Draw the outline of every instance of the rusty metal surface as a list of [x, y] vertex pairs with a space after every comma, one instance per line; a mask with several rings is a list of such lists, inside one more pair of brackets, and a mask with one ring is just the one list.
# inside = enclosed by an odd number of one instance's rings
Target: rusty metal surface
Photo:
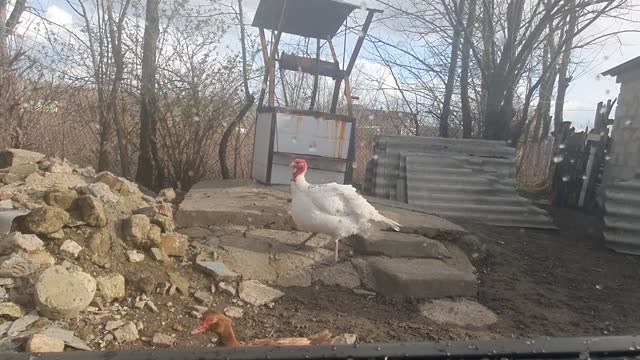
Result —
[[[298, 35], [306, 37], [326, 39], [335, 35], [345, 20], [354, 9], [358, 8], [358, 6], [338, 0], [316, 0], [310, 1], [292, 0], [287, 2], [284, 14], [284, 20], [280, 30], [286, 33]], [[273, 30], [277, 30], [280, 15], [286, 0], [261, 0], [251, 26]]]

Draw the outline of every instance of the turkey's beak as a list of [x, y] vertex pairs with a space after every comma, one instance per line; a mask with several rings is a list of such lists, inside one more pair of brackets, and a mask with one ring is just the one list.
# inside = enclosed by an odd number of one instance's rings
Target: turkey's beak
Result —
[[289, 165], [289, 167], [295, 167], [296, 166], [295, 162], [291, 162]]

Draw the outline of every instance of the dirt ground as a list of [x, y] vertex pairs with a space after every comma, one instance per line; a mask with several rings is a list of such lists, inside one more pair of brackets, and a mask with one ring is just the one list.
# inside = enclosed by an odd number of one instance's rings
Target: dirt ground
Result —
[[[481, 237], [488, 246], [489, 257], [475, 263], [480, 281], [478, 301], [498, 314], [500, 321], [486, 328], [465, 328], [435, 323], [419, 315], [419, 303], [361, 296], [345, 288], [316, 286], [305, 288], [287, 288], [285, 296], [276, 302], [273, 308], [243, 305], [244, 316], [234, 321], [235, 332], [241, 340], [271, 337], [306, 336], [328, 328], [333, 334], [356, 333], [360, 342], [436, 341], [533, 337], [636, 334], [640, 328], [640, 314], [636, 311], [640, 288], [640, 258], [618, 254], [604, 247], [600, 231], [601, 225], [597, 219], [572, 210], [550, 210], [560, 230], [554, 231], [508, 228], [462, 223], [464, 227]], [[190, 335], [190, 331], [198, 326], [199, 321], [189, 315], [188, 304], [195, 304], [190, 296], [153, 295], [153, 300], [160, 310], [157, 314], [145, 309], [136, 309], [127, 303], [121, 304], [129, 308], [123, 318], [144, 324], [139, 336], [150, 337], [157, 332], [176, 335], [176, 348], [213, 346], [214, 333]], [[72, 322], [67, 325], [85, 339], [87, 335], [104, 336], [101, 325], [84, 321]], [[185, 262], [180, 270], [197, 288], [208, 288], [210, 279], [195, 271]], [[218, 291], [214, 296], [216, 307], [238, 306], [231, 297]], [[139, 340], [132, 343], [117, 345], [118, 349], [152, 347], [147, 341]], [[117, 348], [111, 343], [104, 350]], [[175, 331], [174, 325], [182, 327], [182, 331]]]

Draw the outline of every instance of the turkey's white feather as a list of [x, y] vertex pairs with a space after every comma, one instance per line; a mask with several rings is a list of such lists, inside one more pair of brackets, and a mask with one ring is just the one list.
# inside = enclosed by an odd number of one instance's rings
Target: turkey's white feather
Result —
[[327, 234], [337, 239], [357, 234], [366, 234], [371, 225], [371, 221], [383, 222], [398, 230], [399, 224], [379, 214], [377, 210], [367, 202], [365, 198], [358, 194], [355, 188], [349, 185], [343, 185], [335, 183], [316, 185], [309, 184], [302, 173], [291, 184], [292, 201], [291, 206], [291, 214], [296, 225], [302, 230]]

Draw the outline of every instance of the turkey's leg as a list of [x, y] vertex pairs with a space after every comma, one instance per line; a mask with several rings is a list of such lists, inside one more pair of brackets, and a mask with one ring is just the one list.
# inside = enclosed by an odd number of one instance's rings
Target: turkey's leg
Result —
[[311, 233], [303, 242], [296, 246], [299, 249], [305, 247], [308, 242], [317, 235], [319, 234], [317, 233]]

